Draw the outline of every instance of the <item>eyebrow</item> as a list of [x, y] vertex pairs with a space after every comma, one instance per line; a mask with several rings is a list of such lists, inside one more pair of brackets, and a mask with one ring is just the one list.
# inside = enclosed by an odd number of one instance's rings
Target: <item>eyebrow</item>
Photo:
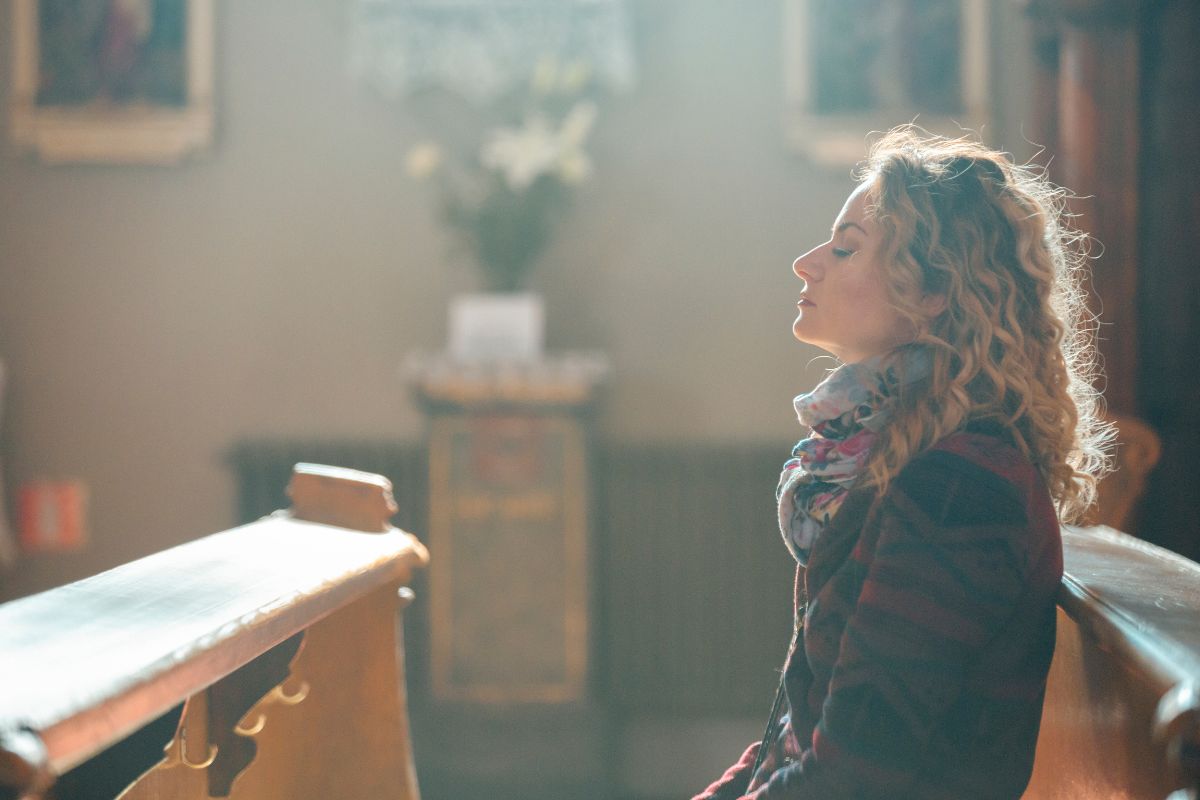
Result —
[[855, 222], [851, 221], [845, 221], [836, 227], [834, 231], [835, 235], [842, 232], [851, 227], [857, 228], [863, 235], [868, 235], [866, 230], [862, 226]]

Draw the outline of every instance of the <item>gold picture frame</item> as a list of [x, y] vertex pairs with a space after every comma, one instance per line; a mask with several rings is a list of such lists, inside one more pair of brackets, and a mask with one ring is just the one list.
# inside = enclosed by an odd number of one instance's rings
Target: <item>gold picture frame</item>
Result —
[[990, 119], [989, 29], [992, 13], [991, 0], [882, 0], [847, 3], [843, 0], [784, 0], [784, 53], [785, 135], [789, 145], [815, 162], [839, 167], [856, 163], [866, 155], [868, 134], [912, 122], [933, 133], [951, 136], [982, 131]]
[[[177, 4], [94, 4], [89, 36], [78, 35], [78, 15], [60, 30], [54, 26], [55, 14], [67, 15], [66, 6], [55, 6], [54, 0], [15, 0], [12, 9], [13, 52], [9, 140], [18, 151], [31, 153], [46, 163], [174, 164], [209, 147], [213, 140], [214, 0], [176, 0]], [[164, 7], [172, 12], [170, 27], [159, 18]]]

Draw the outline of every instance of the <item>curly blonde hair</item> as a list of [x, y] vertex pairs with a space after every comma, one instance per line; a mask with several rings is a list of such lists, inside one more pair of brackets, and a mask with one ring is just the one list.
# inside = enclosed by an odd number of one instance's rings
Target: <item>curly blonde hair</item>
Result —
[[[1088, 256], [1086, 235], [1068, 226], [1064, 207], [1065, 191], [1049, 183], [1039, 169], [1015, 164], [1011, 158], [972, 140], [930, 136], [910, 125], [891, 130], [875, 143], [857, 177], [868, 182], [868, 206], [884, 231], [888, 289], [892, 305], [914, 325], [916, 343], [927, 344], [933, 360], [930, 377], [899, 397], [894, 422], [882, 433], [869, 467], [869, 480], [883, 489], [907, 462], [945, 436], [964, 428], [969, 421], [987, 421], [1002, 426], [1044, 477], [1062, 521], [1078, 520], [1095, 499], [1096, 483], [1108, 465], [1112, 428], [1101, 418], [1101, 396], [1092, 383], [1100, 376], [1094, 347], [1095, 319], [1087, 308], [1081, 282]], [[921, 302], [930, 296], [944, 298], [944, 303]]]

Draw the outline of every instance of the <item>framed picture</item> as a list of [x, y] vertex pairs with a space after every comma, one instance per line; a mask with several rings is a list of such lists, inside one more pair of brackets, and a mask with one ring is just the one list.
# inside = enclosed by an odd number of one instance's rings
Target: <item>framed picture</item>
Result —
[[784, 43], [786, 109], [785, 128], [790, 143], [817, 162], [839, 165], [855, 163], [865, 155], [867, 134], [912, 121], [931, 132], [957, 136], [968, 130], [979, 132], [988, 120], [989, 0], [785, 0]]
[[46, 162], [134, 163], [171, 164], [211, 145], [213, 132], [213, 0], [13, 0], [13, 61], [9, 136], [19, 150], [32, 152]]

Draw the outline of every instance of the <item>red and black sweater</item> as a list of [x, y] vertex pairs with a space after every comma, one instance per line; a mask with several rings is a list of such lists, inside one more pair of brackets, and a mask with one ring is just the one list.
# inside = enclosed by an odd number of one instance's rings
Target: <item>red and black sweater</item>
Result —
[[775, 800], [1020, 798], [1030, 776], [1048, 670], [1055, 642], [1055, 598], [1062, 572], [1061, 539], [1054, 506], [1038, 471], [1009, 444], [989, 434], [965, 432], [950, 436], [905, 466], [882, 497], [868, 489], [853, 490], [813, 547], [807, 571], [797, 574], [809, 598], [801, 646], [789, 653], [784, 681], [790, 711], [785, 735], [795, 758], [778, 765], [764, 786], [746, 795], [758, 744], [695, 800]]

